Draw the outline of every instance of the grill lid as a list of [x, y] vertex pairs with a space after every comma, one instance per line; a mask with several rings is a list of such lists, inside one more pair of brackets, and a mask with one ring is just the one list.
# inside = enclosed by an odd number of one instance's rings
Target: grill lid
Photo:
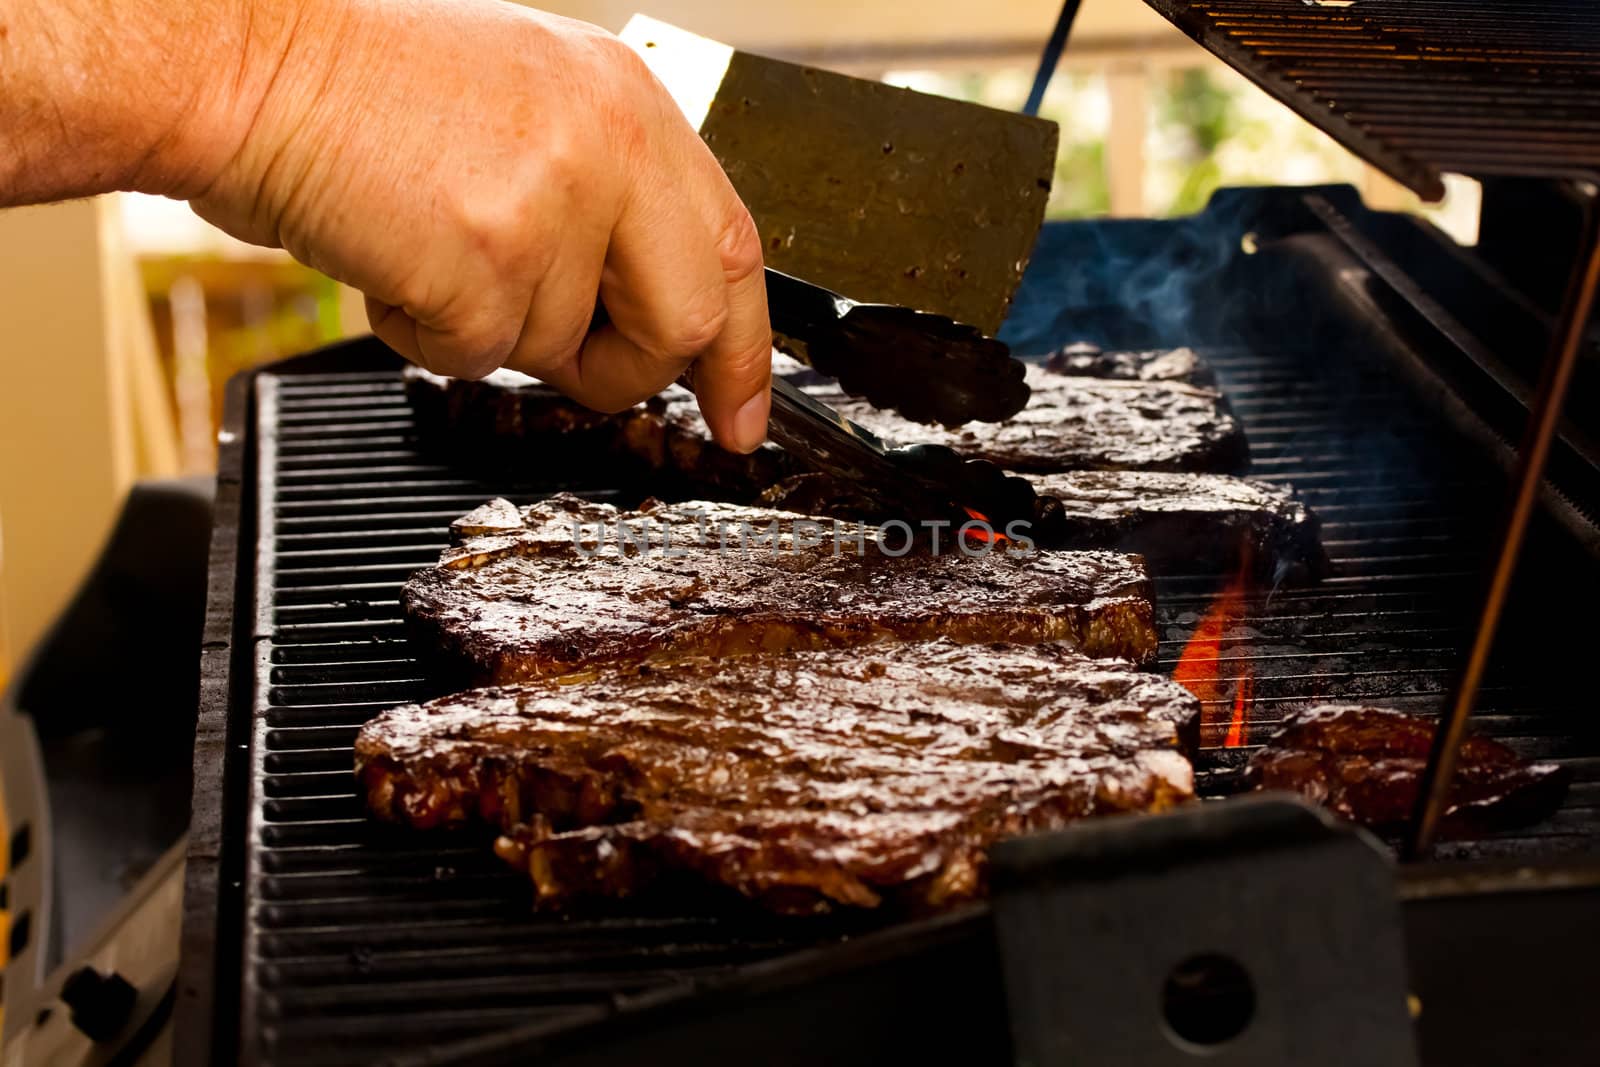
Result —
[[1151, 6], [1203, 46], [1358, 155], [1430, 201], [1443, 197], [1442, 172], [1487, 176], [1594, 179], [1600, 169], [1600, 12], [1586, 0], [1358, 0], [1148, 0]]

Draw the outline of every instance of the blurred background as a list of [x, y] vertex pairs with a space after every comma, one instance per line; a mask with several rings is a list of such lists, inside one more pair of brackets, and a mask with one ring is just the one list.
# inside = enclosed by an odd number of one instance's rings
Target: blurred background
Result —
[[[56, 614], [94, 557], [128, 485], [138, 478], [211, 471], [224, 384], [236, 372], [367, 329], [360, 296], [278, 253], [241, 244], [205, 224], [184, 205], [151, 197], [124, 195], [0, 214], [0, 681]], [[1085, 0], [1069, 50], [1041, 110], [1063, 128], [1050, 216], [1167, 216], [1197, 211], [1220, 184], [1351, 182], [1374, 207], [1422, 211], [1416, 200], [1218, 63], [1136, 0]], [[1054, 0], [925, 1], [909, 18], [904, 5], [843, 0], [778, 0], [742, 5], [703, 0], [572, 0], [542, 6], [616, 30], [637, 10], [742, 48], [1010, 110], [1020, 108], [1058, 9]], [[1425, 213], [1464, 244], [1476, 240], [1477, 188], [1464, 180]]]

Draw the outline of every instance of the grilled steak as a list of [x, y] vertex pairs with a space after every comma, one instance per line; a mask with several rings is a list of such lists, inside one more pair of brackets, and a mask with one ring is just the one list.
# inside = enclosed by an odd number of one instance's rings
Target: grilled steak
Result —
[[846, 396], [829, 386], [809, 391], [872, 432], [900, 444], [927, 443], [942, 444], [1017, 472], [1040, 473], [1093, 469], [1098, 470], [1236, 471], [1248, 465], [1248, 452], [1242, 428], [1221, 393], [1179, 382], [1106, 380], [1057, 373], [1037, 364], [1028, 367], [1026, 380], [1033, 392], [1027, 408], [1000, 424], [972, 423], [957, 429], [924, 426]]
[[801, 652], [606, 670], [573, 685], [550, 682], [476, 691], [385, 712], [362, 729], [356, 744], [357, 771], [371, 810], [379, 817], [424, 828], [484, 821], [503, 832], [496, 851], [534, 880], [540, 904], [557, 907], [586, 896], [625, 897], [667, 874], [684, 875], [739, 892], [775, 910], [800, 914], [838, 907], [940, 907], [982, 894], [986, 849], [999, 838], [1104, 813], [1156, 811], [1192, 797], [1192, 773], [1178, 736], [1198, 716], [1199, 703], [1179, 686], [1116, 661], [1089, 660], [1061, 646], [969, 645], [941, 642], [853, 653]]
[[[851, 398], [795, 360], [775, 354], [773, 371], [789, 378], [857, 422], [898, 444], [940, 443], [1020, 472], [1111, 470], [1234, 471], [1248, 465], [1248, 453], [1242, 429], [1221, 393], [1162, 376], [1182, 376], [1194, 353], [1183, 349], [1153, 353], [1113, 353], [1110, 368], [1123, 367], [1134, 380], [1103, 380], [1081, 368], [1059, 372], [1035, 363], [1026, 373], [1033, 394], [1028, 406], [1005, 424], [974, 423], [955, 430], [926, 426]], [[464, 382], [409, 370], [408, 389], [427, 431], [456, 448], [483, 457], [576, 466], [621, 456], [621, 472], [648, 471], [655, 491], [678, 497], [697, 491], [732, 500], [747, 499], [801, 469], [792, 457], [770, 444], [747, 456], [730, 453], [713, 444], [691, 394], [677, 386], [618, 416], [596, 416], [525, 376], [501, 371], [480, 382]]]
[[1216, 376], [1210, 366], [1191, 348], [1107, 352], [1092, 344], [1079, 342], [1067, 345], [1050, 354], [1044, 361], [1045, 368], [1060, 374], [1101, 378], [1146, 381], [1176, 381], [1204, 387], [1216, 387]]
[[733, 453], [714, 443], [693, 394], [682, 387], [674, 386], [619, 417], [616, 451], [641, 463], [654, 474], [651, 490], [666, 495], [681, 496], [687, 493], [714, 491], [718, 496], [746, 500], [792, 471], [799, 469], [787, 452], [769, 442], [749, 454]]
[[[1296, 791], [1348, 820], [1385, 832], [1398, 832], [1411, 820], [1435, 729], [1434, 721], [1379, 708], [1351, 705], [1323, 705], [1289, 715], [1284, 729], [1248, 762], [1244, 781], [1256, 788]], [[1463, 743], [1440, 832], [1450, 836], [1469, 836], [1545, 818], [1559, 806], [1569, 780], [1567, 769], [1556, 764], [1526, 761], [1504, 745], [1486, 738], [1470, 737]]]
[[478, 682], [504, 682], [587, 670], [603, 664], [790, 649], [845, 647], [885, 640], [1064, 641], [1090, 654], [1148, 661], [1156, 647], [1148, 578], [1138, 557], [1108, 552], [1024, 552], [1025, 544], [1011, 544], [979, 556], [907, 547], [905, 538], [854, 523], [828, 523], [784, 513], [704, 503], [623, 512], [568, 496], [558, 496], [519, 512], [517, 529], [506, 529], [505, 507], [474, 513], [464, 544], [446, 551], [438, 564], [415, 575], [403, 590], [404, 611], [426, 645]]
[[[1030, 476], [1037, 497], [1032, 536], [1043, 545], [1072, 548], [1105, 548], [1141, 553], [1153, 570], [1232, 568], [1245, 554], [1262, 575], [1297, 570], [1312, 578], [1324, 572], [1328, 564], [1317, 534], [1317, 519], [1286, 487], [1224, 475], [1115, 471], [1084, 471]], [[812, 473], [785, 477], [760, 496], [763, 506], [869, 522], [881, 522], [892, 517], [880, 498], [822, 474]]]
[[[669, 495], [696, 493], [746, 499], [799, 467], [780, 449], [769, 443], [750, 455], [732, 454], [713, 443], [691, 392], [675, 385], [640, 405], [613, 415], [591, 411], [530, 376], [502, 369], [478, 381], [448, 378], [409, 365], [403, 372], [407, 395], [429, 442], [455, 456], [494, 468], [507, 466], [520, 475], [545, 470], [577, 475], [601, 470], [616, 479], [648, 479], [652, 491]], [[824, 381], [792, 357], [774, 352], [773, 372], [807, 383]]]
[[425, 422], [456, 432], [479, 429], [498, 438], [567, 433], [598, 428], [614, 417], [588, 409], [534, 378], [508, 369], [497, 370], [480, 380], [454, 379], [409, 364], [402, 373], [407, 395]]
[[1311, 577], [1325, 572], [1328, 561], [1318, 537], [1318, 520], [1285, 486], [1224, 475], [1121, 471], [1085, 471], [1032, 476], [1038, 495], [1036, 530], [1042, 543], [1082, 548], [1105, 548], [1142, 553], [1153, 568], [1202, 570], [1229, 568], [1246, 556], [1263, 575], [1298, 568]]
[[619, 454], [616, 444], [618, 425], [614, 417], [589, 410], [531, 377], [503, 369], [477, 381], [448, 378], [408, 365], [403, 372], [405, 389], [427, 446], [449, 460], [534, 482], [556, 484], [604, 469], [615, 477], [625, 478], [646, 473], [636, 460]]

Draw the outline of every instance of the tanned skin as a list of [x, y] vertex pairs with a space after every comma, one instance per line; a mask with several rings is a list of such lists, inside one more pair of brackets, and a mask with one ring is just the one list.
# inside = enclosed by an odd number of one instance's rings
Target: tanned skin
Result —
[[[128, 189], [174, 197], [237, 238], [276, 248], [364, 292], [374, 333], [404, 356], [437, 372], [475, 378], [502, 366], [533, 374], [600, 411], [620, 410], [660, 390], [693, 363], [701, 407], [719, 444], [749, 452], [763, 441], [769, 407], [770, 341], [759, 238], [748, 214], [715, 159], [641, 60], [615, 37], [587, 24], [492, 0], [0, 0], [0, 208]], [[610, 324], [590, 331], [597, 299], [604, 300]]]

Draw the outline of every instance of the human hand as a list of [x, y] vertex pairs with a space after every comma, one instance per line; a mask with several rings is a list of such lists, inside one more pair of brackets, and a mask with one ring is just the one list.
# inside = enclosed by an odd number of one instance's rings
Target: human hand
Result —
[[[242, 240], [285, 248], [299, 259], [364, 292], [374, 333], [407, 358], [440, 373], [477, 378], [503, 365], [539, 377], [593, 408], [618, 411], [658, 391], [695, 362], [694, 382], [707, 423], [723, 446], [747, 452], [764, 440], [769, 403], [770, 343], [760, 243], [754, 225], [718, 163], [641, 60], [616, 38], [589, 25], [491, 0], [341, 0], [337, 3], [298, 0], [303, 6], [278, 45], [254, 47], [246, 63], [264, 87], [251, 113], [215, 122], [212, 142], [236, 145], [191, 193], [197, 212]], [[590, 332], [598, 294], [611, 321]]]

